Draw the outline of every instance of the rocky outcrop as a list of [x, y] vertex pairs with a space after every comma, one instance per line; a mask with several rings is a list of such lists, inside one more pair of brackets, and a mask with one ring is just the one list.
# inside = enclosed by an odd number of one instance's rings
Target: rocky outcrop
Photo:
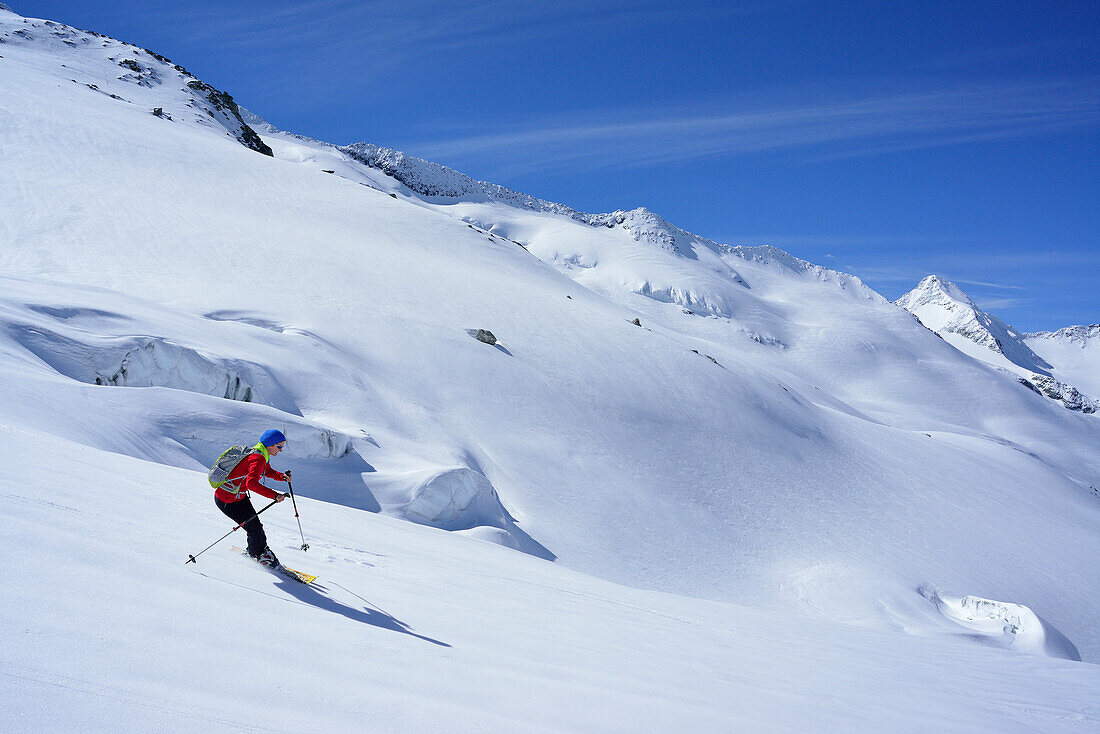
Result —
[[199, 107], [225, 127], [236, 140], [246, 147], [268, 156], [274, 156], [271, 148], [265, 144], [258, 134], [243, 120], [238, 106], [229, 93], [220, 91], [196, 79], [187, 82], [187, 86], [195, 95]]
[[1030, 379], [1024, 378], [1018, 379], [1022, 384], [1039, 394], [1062, 403], [1068, 409], [1085, 413], [1094, 413], [1100, 410], [1100, 401], [1091, 399], [1072, 386], [1061, 382], [1047, 375], [1033, 374]]
[[[0, 20], [0, 42], [53, 52], [59, 80], [80, 84], [122, 103], [139, 105], [144, 109], [162, 109], [159, 117], [203, 125], [224, 132], [249, 149], [271, 156], [273, 152], [244, 120], [232, 96], [197, 79], [183, 67], [157, 53], [89, 31], [85, 31], [54, 22], [23, 18], [7, 9]], [[59, 63], [75, 54], [81, 63]], [[192, 109], [199, 115], [184, 115]]]

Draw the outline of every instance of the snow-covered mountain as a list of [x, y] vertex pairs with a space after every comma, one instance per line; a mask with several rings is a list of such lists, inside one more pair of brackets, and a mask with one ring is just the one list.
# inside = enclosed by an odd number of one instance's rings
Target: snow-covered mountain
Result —
[[1024, 340], [1034, 352], [1043, 356], [1044, 360], [1053, 365], [1053, 374], [1060, 380], [1078, 387], [1084, 392], [1094, 397], [1100, 396], [1100, 324], [1065, 327], [1053, 332], [1028, 333]]
[[[636, 293], [709, 315], [732, 317], [739, 296], [748, 288], [735, 269], [740, 260], [776, 265], [824, 281], [833, 282], [866, 298], [881, 298], [856, 277], [809, 263], [773, 247], [745, 247], [719, 244], [679, 228], [644, 207], [607, 213], [586, 213], [484, 181], [478, 181], [456, 170], [394, 150], [367, 143], [338, 146], [285, 132], [246, 110], [245, 119], [272, 139], [282, 143], [282, 157], [292, 160], [308, 161], [325, 171], [416, 199], [482, 229], [533, 250], [541, 258], [569, 269], [591, 270], [585, 280], [604, 279], [614, 292], [624, 287]], [[588, 241], [579, 250], [560, 251], [556, 232], [554, 245], [536, 240], [521, 221], [514, 221], [515, 210], [561, 216], [593, 228], [616, 230], [629, 236], [624, 252], [605, 251], [596, 253]], [[389, 181], [372, 181], [355, 162], [385, 174]], [[580, 230], [585, 240], [600, 241], [591, 231]], [[707, 266], [690, 264], [685, 267], [683, 259]]]
[[998, 318], [981, 310], [956, 284], [942, 279], [935, 275], [930, 275], [922, 280], [917, 287], [896, 301], [897, 305], [913, 313], [925, 326], [940, 334], [957, 334], [967, 341], [978, 345], [1025, 369], [1047, 374], [1051, 366], [1031, 350], [1024, 341], [1024, 336]]
[[[964, 353], [1019, 375], [1023, 384], [1071, 409], [1090, 413], [1100, 410], [1100, 401], [1084, 395], [1071, 382], [1076, 378], [1085, 380], [1086, 384], [1100, 386], [1100, 352], [1097, 327], [1070, 327], [1052, 333], [1022, 334], [993, 315], [983, 311], [954, 283], [930, 274], [917, 287], [896, 301], [898, 305], [914, 314], [924, 325], [942, 336]], [[1040, 354], [1050, 355], [1049, 360]]]
[[[572, 731], [1090, 731], [1100, 719], [1095, 579], [1100, 568], [1099, 416], [1072, 412], [952, 347], [853, 276], [816, 266], [773, 248], [724, 246], [690, 234], [642, 208], [592, 215], [509, 191], [381, 147], [334, 145], [280, 131], [235, 108], [205, 109], [203, 83], [167, 61], [99, 35], [0, 12], [0, 209], [0, 435], [0, 524], [16, 578], [0, 605], [0, 686], [11, 704], [0, 715], [3, 730]], [[293, 468], [301, 522], [313, 549], [299, 552], [299, 526], [284, 502], [263, 516], [282, 561], [321, 576], [318, 587], [288, 587], [220, 544], [189, 566], [182, 561], [230, 529], [213, 505], [204, 473], [219, 451], [277, 426], [291, 439], [276, 468]], [[1068, 350], [1075, 336], [1041, 337]]]
[[215, 129], [253, 150], [269, 155], [271, 151], [241, 117], [240, 110], [231, 96], [197, 79], [183, 67], [152, 51], [121, 42], [91, 31], [83, 31], [46, 20], [37, 22], [20, 18], [9, 10], [0, 10], [0, 43], [8, 47], [34, 49], [36, 61], [52, 71], [54, 76], [60, 80], [71, 73], [70, 83], [83, 86], [90, 92], [103, 95], [120, 103], [132, 105], [167, 121], [178, 121]]

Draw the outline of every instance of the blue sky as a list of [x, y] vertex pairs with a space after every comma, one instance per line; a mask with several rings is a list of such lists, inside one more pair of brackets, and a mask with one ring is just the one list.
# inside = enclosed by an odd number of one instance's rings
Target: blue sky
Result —
[[364, 141], [395, 147], [511, 188], [591, 212], [646, 206], [683, 228], [729, 244], [774, 244], [799, 257], [857, 274], [887, 297], [895, 299], [931, 272], [954, 280], [982, 306], [1024, 331], [1100, 321], [1100, 2], [816, 2], [792, 0], [721, 2], [557, 0], [553, 2], [424, 2], [413, 0], [42, 2], [7, 0], [15, 11], [101, 32], [165, 55], [283, 129], [338, 143]]

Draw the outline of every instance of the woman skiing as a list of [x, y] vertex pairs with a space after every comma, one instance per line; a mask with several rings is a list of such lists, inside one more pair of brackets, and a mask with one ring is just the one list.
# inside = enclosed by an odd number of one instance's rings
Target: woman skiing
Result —
[[265, 566], [279, 567], [279, 561], [267, 545], [266, 534], [248, 494], [253, 492], [280, 502], [290, 495], [275, 491], [261, 484], [260, 480], [265, 477], [287, 483], [291, 478], [291, 472], [277, 472], [268, 463], [286, 447], [286, 439], [283, 433], [274, 429], [269, 429], [262, 434], [259, 442], [248, 455], [244, 457], [230, 473], [226, 481], [215, 490], [215, 503], [222, 512], [247, 531], [247, 554]]

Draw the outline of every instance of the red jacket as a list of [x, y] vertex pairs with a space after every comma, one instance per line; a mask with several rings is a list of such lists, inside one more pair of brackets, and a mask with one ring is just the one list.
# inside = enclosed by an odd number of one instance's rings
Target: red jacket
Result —
[[215, 497], [226, 503], [232, 503], [246, 499], [249, 492], [255, 492], [260, 495], [274, 499], [278, 493], [260, 483], [260, 479], [265, 477], [280, 481], [287, 481], [283, 473], [273, 470], [268, 463], [268, 453], [260, 447], [256, 447], [260, 450], [245, 457], [234, 469], [230, 474], [225, 484], [215, 490]]

